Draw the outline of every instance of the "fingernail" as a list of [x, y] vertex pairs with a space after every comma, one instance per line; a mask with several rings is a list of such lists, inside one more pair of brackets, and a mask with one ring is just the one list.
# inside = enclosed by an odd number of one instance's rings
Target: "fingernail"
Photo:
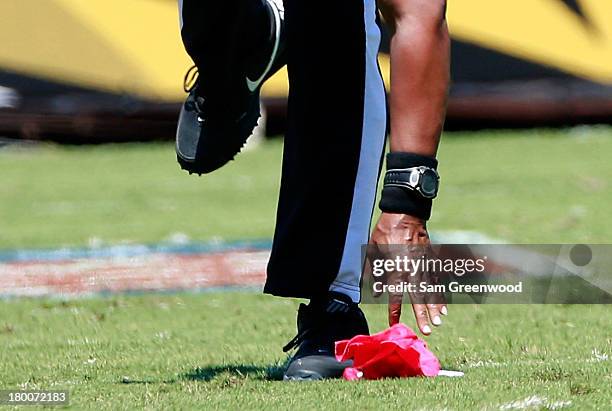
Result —
[[430, 329], [429, 325], [425, 325], [422, 329], [422, 332], [425, 334], [430, 334], [431, 332], [431, 327]]
[[443, 306], [441, 309], [441, 314], [446, 315], [444, 316], [448, 315], [448, 312], [446, 306]]
[[438, 326], [442, 324], [441, 318], [437, 315], [433, 317], [432, 322], [434, 325]]

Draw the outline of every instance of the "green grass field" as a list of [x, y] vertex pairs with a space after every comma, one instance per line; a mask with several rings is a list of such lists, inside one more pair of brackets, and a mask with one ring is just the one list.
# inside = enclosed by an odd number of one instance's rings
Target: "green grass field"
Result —
[[[297, 302], [243, 292], [224, 293], [129, 295], [70, 300], [46, 299], [13, 299], [0, 301], [0, 388], [70, 389], [72, 406], [77, 409], [367, 409], [478, 410], [547, 409], [612, 409], [612, 320], [609, 306], [451, 306], [442, 326], [427, 340], [445, 368], [465, 371], [465, 378], [416, 379], [350, 383], [342, 381], [300, 384], [277, 381], [286, 358], [279, 348], [294, 335]], [[267, 238], [272, 234], [280, 168], [281, 144], [274, 141], [246, 154], [217, 174], [200, 179], [183, 175], [175, 164], [171, 144], [122, 145], [95, 147], [46, 147], [0, 150], [2, 173], [0, 188], [0, 249], [88, 245], [92, 240], [106, 242], [158, 242], [183, 232], [193, 240]], [[430, 226], [432, 230], [472, 230], [519, 243], [608, 243], [612, 237], [612, 219], [609, 212], [612, 201], [612, 132], [611, 128], [552, 131], [447, 134], [440, 151], [442, 188]], [[373, 331], [386, 328], [384, 306], [365, 306]], [[412, 326], [414, 322], [407, 309], [404, 320]]]
[[[74, 408], [103, 409], [210, 409], [423, 409], [431, 410], [498, 409], [504, 404], [536, 396], [542, 403], [534, 409], [611, 409], [612, 365], [603, 356], [610, 353], [611, 344], [609, 308], [601, 306], [452, 306], [443, 327], [427, 340], [446, 368], [465, 370], [465, 378], [410, 379], [363, 382], [286, 383], [277, 381], [284, 356], [279, 348], [294, 335], [295, 302], [247, 293], [228, 292], [191, 295], [120, 297], [62, 302], [41, 300], [9, 301], [1, 304], [3, 327], [0, 331], [0, 371], [2, 388], [65, 388], [70, 390]], [[384, 309], [380, 306], [367, 306], [366, 310], [373, 330], [385, 328]]]
[[[188, 234], [193, 240], [267, 238], [272, 236], [280, 174], [281, 142], [271, 142], [253, 151], [242, 154], [239, 159], [215, 174], [201, 178], [187, 176], [176, 164], [172, 144], [121, 145], [96, 147], [51, 147], [25, 150], [11, 149], [0, 150], [2, 170], [0, 189], [0, 248], [35, 247], [53, 247], [63, 245], [86, 245], [92, 237], [107, 242], [154, 242], [166, 239], [176, 232]], [[612, 128], [581, 130], [449, 134], [443, 141], [440, 151], [442, 185], [430, 229], [474, 230], [519, 243], [608, 242], [612, 237], [608, 204], [612, 203]]]

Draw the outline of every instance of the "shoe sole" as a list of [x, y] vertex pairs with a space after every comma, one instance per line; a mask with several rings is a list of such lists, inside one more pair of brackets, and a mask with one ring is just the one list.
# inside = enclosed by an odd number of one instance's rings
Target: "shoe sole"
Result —
[[306, 374], [298, 376], [290, 376], [284, 375], [283, 378], [284, 381], [307, 382], [308, 381], [320, 381], [324, 379], [321, 375], [317, 373], [312, 373], [314, 374]]
[[341, 378], [345, 368], [353, 365], [353, 361], [338, 362], [333, 356], [311, 355], [296, 359], [291, 361], [286, 370], [283, 376], [283, 380], [288, 381], [314, 381], [328, 379], [336, 379]]

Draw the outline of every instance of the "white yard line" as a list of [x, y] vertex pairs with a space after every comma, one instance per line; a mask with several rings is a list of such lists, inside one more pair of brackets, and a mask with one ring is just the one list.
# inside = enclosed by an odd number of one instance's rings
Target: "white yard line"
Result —
[[508, 410], [517, 410], [540, 409], [544, 407], [551, 410], [556, 410], [564, 408], [569, 406], [573, 403], [570, 401], [550, 401], [545, 397], [541, 397], [537, 395], [533, 395], [523, 399], [510, 402], [500, 405], [499, 409], [503, 411]]

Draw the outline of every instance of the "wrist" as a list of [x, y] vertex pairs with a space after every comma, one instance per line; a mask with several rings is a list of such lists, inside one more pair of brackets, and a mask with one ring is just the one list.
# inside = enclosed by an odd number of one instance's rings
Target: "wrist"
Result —
[[402, 168], [417, 166], [425, 166], [430, 168], [437, 169], [438, 162], [435, 156], [429, 156], [408, 152], [392, 151], [386, 154], [387, 165], [387, 169]]
[[436, 171], [438, 163], [435, 158], [412, 153], [400, 152], [392, 152], [387, 155], [387, 167], [381, 199], [379, 206], [382, 212], [409, 215], [422, 220], [428, 220], [431, 215], [432, 201], [437, 194], [439, 176]]

